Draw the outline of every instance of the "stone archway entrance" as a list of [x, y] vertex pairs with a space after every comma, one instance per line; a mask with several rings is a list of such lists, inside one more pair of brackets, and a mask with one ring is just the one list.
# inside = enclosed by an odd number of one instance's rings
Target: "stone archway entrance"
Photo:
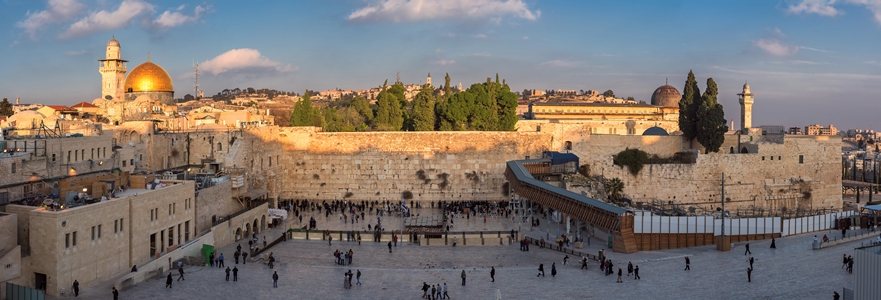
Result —
[[235, 241], [237, 241], [241, 240], [243, 236], [242, 235], [242, 230], [241, 228], [237, 228], [235, 232]]
[[260, 225], [261, 230], [265, 230], [266, 228], [266, 217], [265, 215], [261, 217], [261, 227]]

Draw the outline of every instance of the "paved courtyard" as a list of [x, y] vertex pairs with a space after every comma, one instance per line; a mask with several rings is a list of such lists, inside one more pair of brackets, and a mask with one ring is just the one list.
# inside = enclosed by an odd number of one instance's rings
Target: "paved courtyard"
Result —
[[[588, 270], [581, 270], [576, 258], [570, 258], [570, 265], [561, 265], [564, 254], [531, 246], [528, 252], [519, 251], [519, 245], [480, 247], [424, 247], [399, 243], [390, 254], [385, 243], [361, 242], [334, 242], [332, 247], [321, 241], [287, 241], [271, 249], [278, 261], [274, 270], [261, 263], [239, 264], [239, 282], [224, 282], [224, 271], [218, 268], [186, 266], [186, 281], [176, 281], [171, 289], [164, 288], [165, 277], [147, 281], [119, 293], [123, 299], [420, 299], [422, 283], [448, 285], [450, 296], [455, 299], [496, 299], [497, 293], [504, 299], [566, 299], [587, 298], [664, 299], [831, 299], [832, 293], [853, 285], [852, 276], [841, 268], [841, 254], [853, 254], [853, 249], [871, 238], [817, 250], [811, 250], [812, 234], [777, 239], [777, 249], [769, 249], [770, 241], [755, 241], [750, 244], [755, 260], [752, 282], [747, 282], [748, 256], [743, 255], [745, 243], [737, 243], [730, 252], [717, 252], [713, 246], [622, 254], [608, 252], [611, 260], [625, 271], [624, 283], [616, 283], [616, 275], [603, 276], [596, 262], [590, 262]], [[509, 230], [520, 225], [509, 219], [491, 219], [484, 224], [482, 217], [462, 220], [456, 219], [456, 230]], [[365, 223], [345, 224], [332, 217], [316, 216], [320, 229], [367, 228]], [[109, 282], [84, 289], [80, 296], [88, 299], [111, 299]], [[362, 271], [362, 285], [343, 290], [343, 273], [350, 269]], [[354, 263], [349, 266], [334, 265], [333, 251], [342, 251], [354, 250]], [[535, 236], [557, 233], [557, 224], [545, 224], [529, 234]], [[641, 281], [626, 276], [627, 261], [639, 266]], [[227, 257], [227, 265], [234, 266], [231, 253], [236, 249], [234, 244], [218, 250]], [[547, 277], [536, 278], [538, 263], [544, 263]], [[272, 271], [277, 271], [280, 277], [278, 288], [272, 288]], [[593, 254], [603, 246], [596, 238], [589, 249]], [[691, 258], [691, 271], [683, 271], [685, 255]], [[496, 282], [490, 282], [489, 272], [491, 265], [496, 267]], [[399, 219], [382, 217], [387, 229]], [[555, 278], [550, 276], [551, 262], [556, 262], [558, 272]], [[467, 275], [467, 285], [462, 287], [460, 276], [463, 268]], [[265, 232], [268, 237], [279, 236], [281, 228]], [[288, 225], [296, 227], [297, 221], [291, 217]]]

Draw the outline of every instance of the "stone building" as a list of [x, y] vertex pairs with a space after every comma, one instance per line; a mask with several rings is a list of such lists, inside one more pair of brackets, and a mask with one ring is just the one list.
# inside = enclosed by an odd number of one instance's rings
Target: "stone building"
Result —
[[[593, 134], [639, 135], [647, 129], [653, 127], [659, 127], [671, 133], [679, 131], [678, 125], [679, 111], [678, 103], [681, 97], [677, 89], [669, 85], [665, 85], [656, 89], [652, 95], [651, 104], [629, 103], [619, 103], [588, 101], [540, 102], [530, 103], [526, 115], [526, 119], [535, 120], [574, 121], [585, 126], [585, 130]], [[534, 124], [525, 126], [534, 129]], [[520, 121], [517, 126], [522, 126], [524, 122]]]

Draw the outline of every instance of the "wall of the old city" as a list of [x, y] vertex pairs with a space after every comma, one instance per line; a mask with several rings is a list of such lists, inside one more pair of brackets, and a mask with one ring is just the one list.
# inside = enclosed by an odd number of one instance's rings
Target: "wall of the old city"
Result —
[[204, 188], [197, 191], [195, 203], [196, 228], [195, 231], [199, 233], [210, 231], [212, 225], [212, 217], [221, 218], [245, 208], [242, 203], [232, 197], [232, 181], [226, 181], [211, 187]]

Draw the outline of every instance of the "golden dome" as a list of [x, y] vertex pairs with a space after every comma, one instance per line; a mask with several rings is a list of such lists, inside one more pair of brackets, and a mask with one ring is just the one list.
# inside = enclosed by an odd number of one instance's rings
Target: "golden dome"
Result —
[[171, 78], [165, 70], [158, 65], [149, 61], [139, 65], [130, 71], [125, 80], [125, 92], [173, 92], [173, 86]]

